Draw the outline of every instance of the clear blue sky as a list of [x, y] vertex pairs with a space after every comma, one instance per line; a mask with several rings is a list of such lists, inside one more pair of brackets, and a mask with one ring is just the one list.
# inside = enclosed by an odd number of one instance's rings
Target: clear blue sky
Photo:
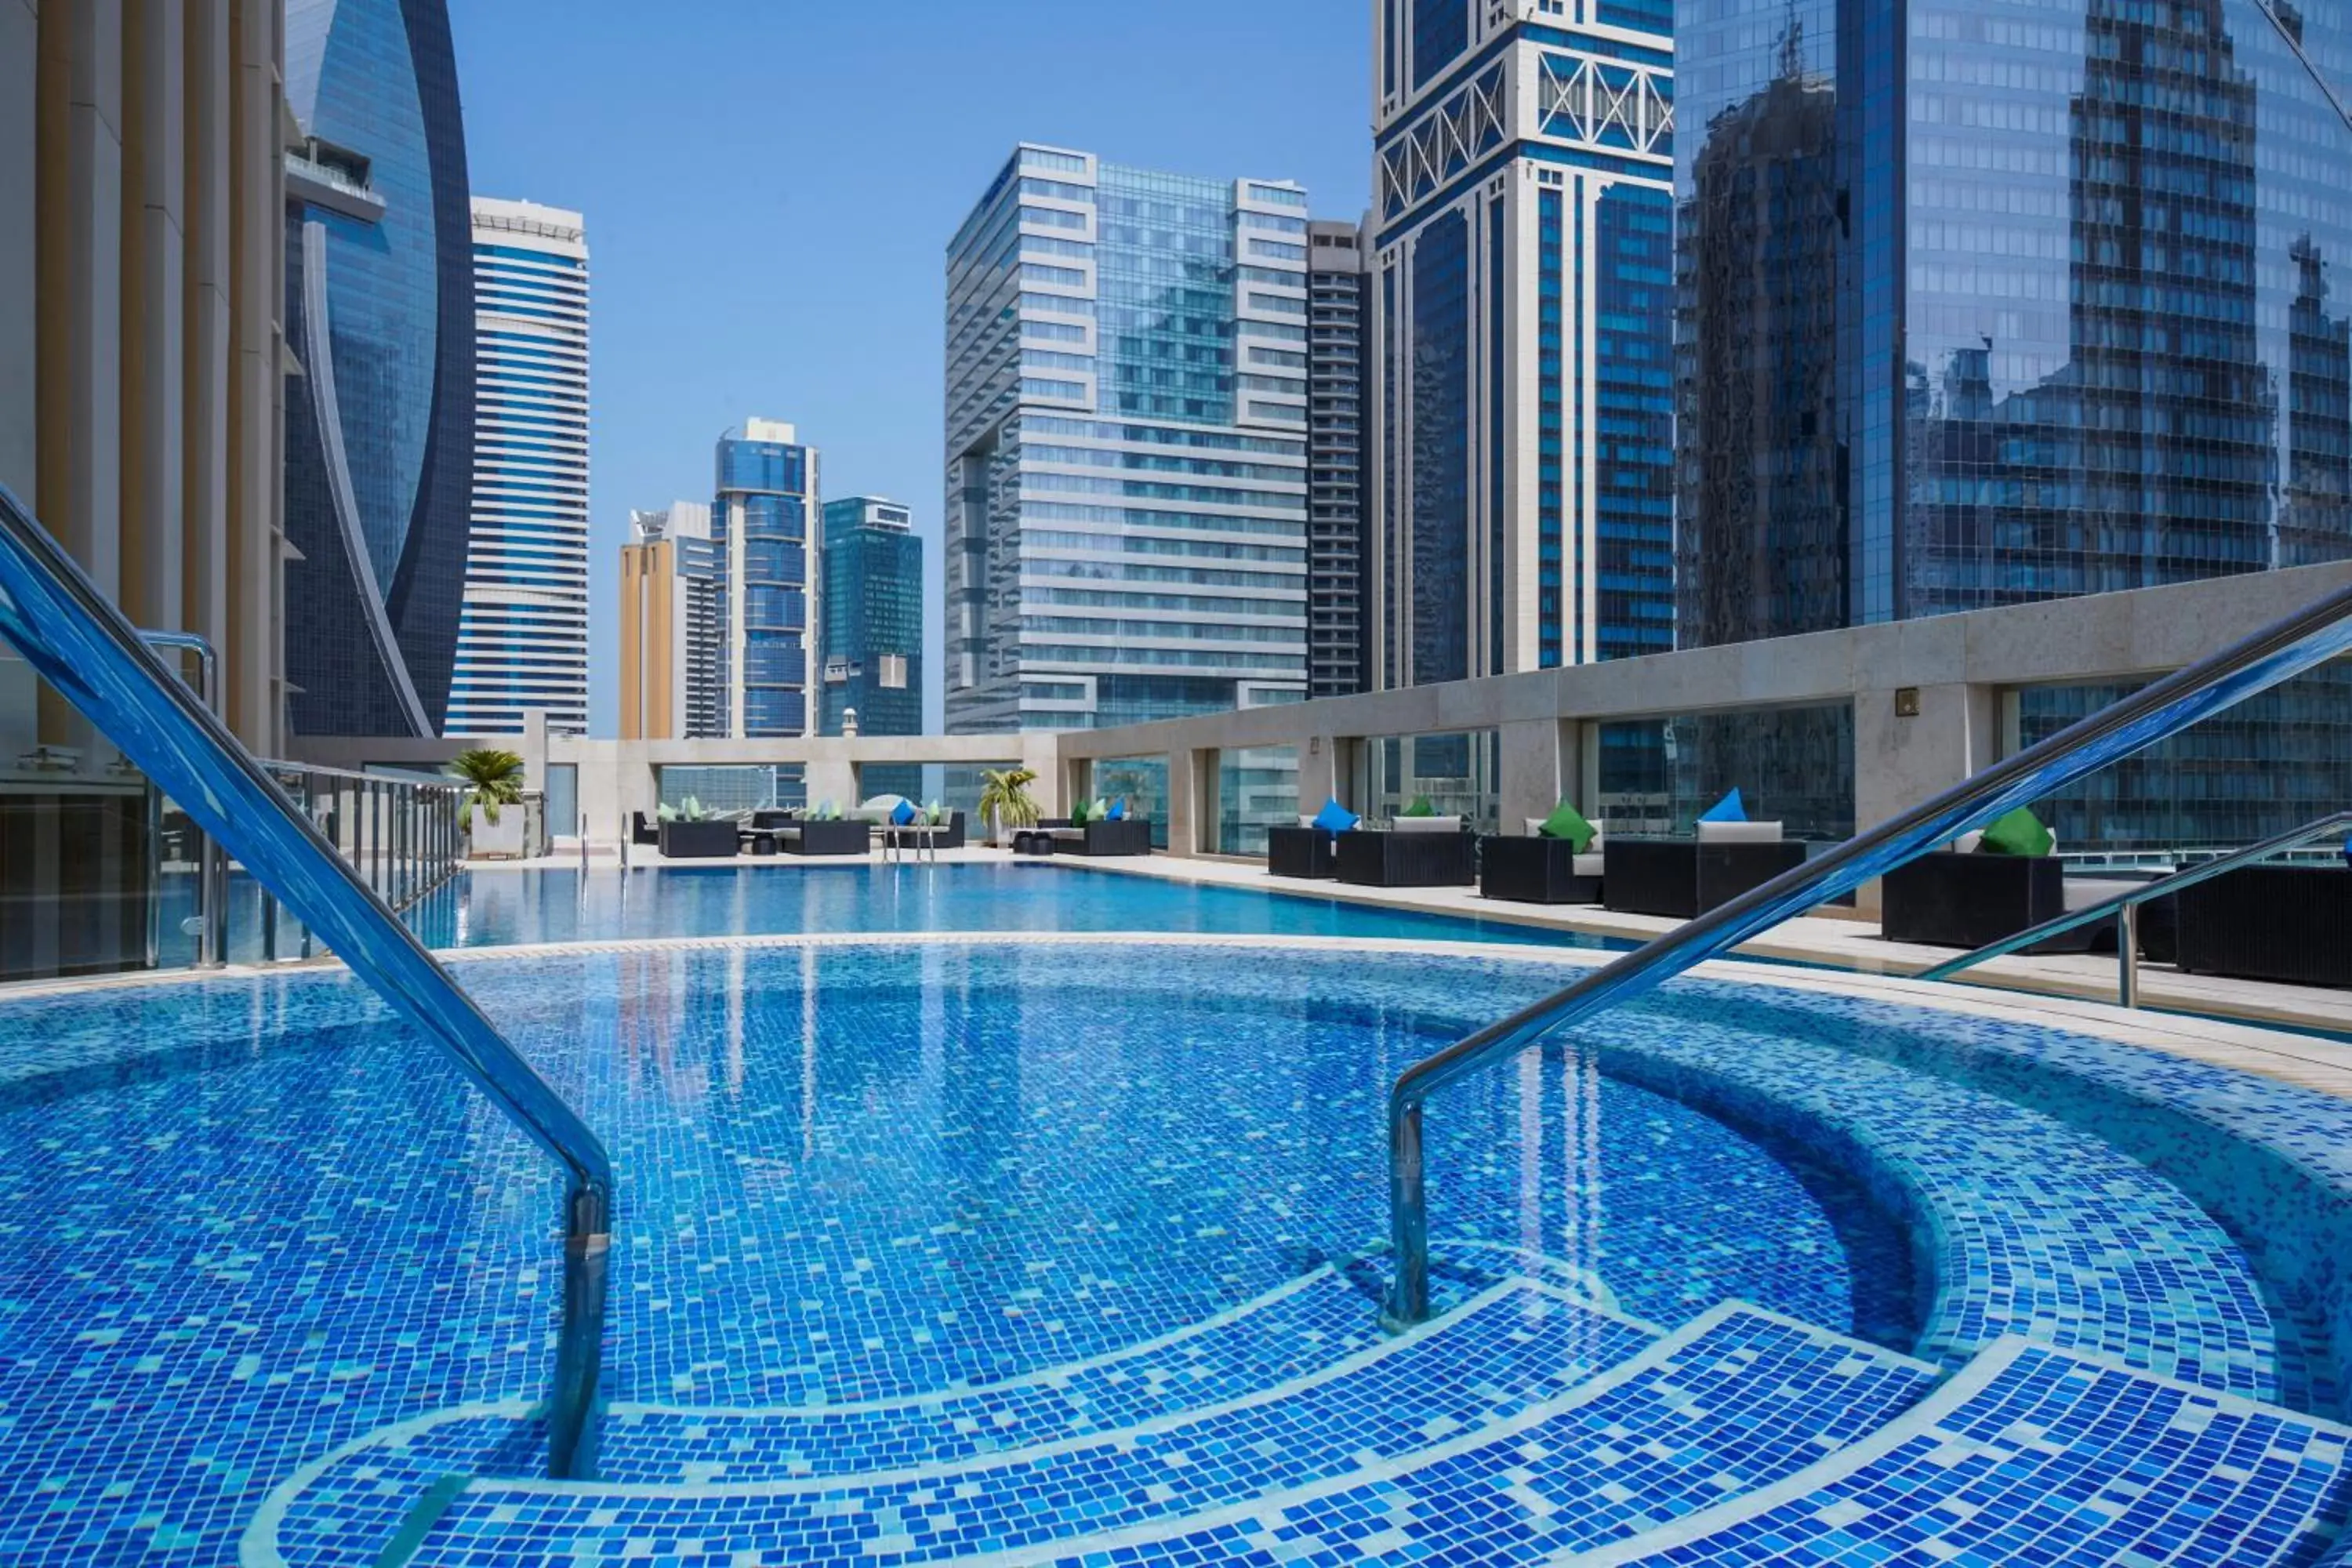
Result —
[[790, 420], [822, 451], [826, 494], [882, 493], [912, 504], [927, 546], [930, 714], [937, 720], [943, 246], [1018, 140], [1090, 150], [1116, 162], [1219, 177], [1294, 178], [1307, 185], [1317, 215], [1352, 218], [1364, 207], [1369, 180], [1369, 9], [1362, 0], [1196, 0], [1181, 7], [1118, 0], [873, 4], [858, 0], [450, 0], [474, 191], [582, 210], [593, 266], [592, 728], [614, 733], [617, 556], [629, 509], [710, 497], [712, 442], [748, 414]]

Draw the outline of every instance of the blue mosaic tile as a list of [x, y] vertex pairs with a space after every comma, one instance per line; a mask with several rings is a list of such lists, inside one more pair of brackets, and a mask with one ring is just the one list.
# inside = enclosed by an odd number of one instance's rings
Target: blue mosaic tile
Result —
[[1699, 1520], [1601, 1560], [1660, 1564], [1896, 1564], [2052, 1563], [2207, 1565], [2312, 1563], [2334, 1538], [2346, 1519], [2347, 1427], [2017, 1340], [1992, 1349], [1954, 1386], [1864, 1458], [1828, 1461], [1844, 1472], [1769, 1507], [1728, 1504], [1727, 1521]]
[[[611, 1142], [623, 1173], [605, 1390], [625, 1405], [831, 1407], [759, 1460], [789, 1468], [840, 1438], [845, 1470], [900, 1452], [948, 1463], [982, 1457], [988, 1431], [839, 1424], [843, 1406], [973, 1394], [1180, 1331], [1375, 1242], [1386, 1221], [1379, 1110], [1388, 1079], [1432, 1046], [1553, 988], [1565, 971], [1514, 959], [988, 945], [646, 952], [464, 963], [461, 978]], [[1955, 1361], [2004, 1331], [2116, 1355], [2214, 1387], [2316, 1404], [2341, 1396], [2335, 1345], [2352, 1342], [2352, 1106], [2067, 1031], [1689, 979], [1649, 1002], [1432, 1102], [1428, 1150], [1446, 1300], [1522, 1272], [1661, 1323], [1686, 1325], [1727, 1296]], [[340, 1449], [432, 1413], [502, 1401], [507, 1414], [394, 1445], [301, 1542], [350, 1544], [392, 1521], [435, 1473], [530, 1474], [551, 1352], [556, 1190], [546, 1165], [348, 979], [313, 972], [0, 1004], [0, 1562], [45, 1565], [143, 1558], [227, 1564], [267, 1494]], [[1081, 1430], [1086, 1405], [1021, 1413], [1031, 1442]], [[1936, 1289], [1914, 1298], [1911, 1238], [1925, 1237]], [[1298, 1346], [1262, 1363], [1273, 1381], [1315, 1358]], [[1370, 1305], [1332, 1346], [1370, 1342]], [[1157, 1419], [1146, 1390], [1118, 1422]]]
[[[848, 1480], [653, 1488], [479, 1480], [455, 1500], [418, 1549], [417, 1564], [489, 1563], [520, 1534], [532, 1551], [562, 1560], [644, 1551], [649, 1543], [696, 1538], [704, 1554], [757, 1552], [796, 1562], [849, 1558], [882, 1565], [1013, 1550], [1079, 1534], [1176, 1520], [1195, 1510], [1356, 1471], [1512, 1416], [1633, 1354], [1652, 1340], [1651, 1331], [1534, 1288], [1504, 1286], [1422, 1331], [1258, 1396], [1125, 1431], [1000, 1454], [992, 1460], [915, 1468]], [[686, 1464], [732, 1458], [731, 1433], [682, 1442]]]

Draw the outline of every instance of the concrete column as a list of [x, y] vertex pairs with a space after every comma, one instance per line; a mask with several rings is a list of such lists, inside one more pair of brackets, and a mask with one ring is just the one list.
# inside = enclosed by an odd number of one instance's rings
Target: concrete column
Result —
[[229, 104], [234, 58], [227, 10], [217, 4], [186, 7], [185, 19], [184, 218], [184, 227], [182, 482], [183, 576], [180, 586], [180, 625], [208, 638], [226, 658], [229, 650], [227, 490], [231, 309], [230, 228], [233, 222]]
[[1300, 740], [1297, 752], [1297, 814], [1311, 816], [1321, 809], [1326, 800], [1336, 795], [1338, 742], [1334, 737], [1315, 733]]
[[[1890, 689], [1865, 689], [1854, 696], [1855, 826], [1858, 833], [1874, 827], [1909, 807], [1962, 782], [1997, 759], [2000, 738], [1997, 688], [1954, 683], [1916, 688], [1919, 712], [1914, 717], [1897, 717], [1897, 692]], [[1874, 880], [1857, 891], [1857, 909], [1872, 915], [1878, 910], [1878, 885]]]
[[1037, 803], [1041, 817], [1066, 817], [1068, 796], [1056, 732], [1050, 731], [1028, 731], [1018, 735], [1020, 764], [1037, 775], [1029, 791]]
[[226, 490], [227, 623], [233, 631], [225, 659], [228, 722], [245, 743], [265, 754], [281, 753], [283, 658], [281, 452], [283, 425], [278, 323], [282, 310], [285, 235], [279, 73], [280, 0], [228, 0], [234, 79], [229, 103], [229, 280], [231, 356], [226, 423], [229, 445]]
[[1174, 857], [1191, 857], [1197, 853], [1196, 799], [1198, 774], [1195, 753], [1187, 749], [1170, 753], [1168, 760], [1168, 852]]
[[1561, 722], [1555, 718], [1502, 723], [1498, 728], [1498, 813], [1500, 831], [1513, 836], [1520, 832], [1526, 819], [1548, 816], [1563, 794], [1561, 768]]
[[185, 85], [183, 20], [187, 9], [175, 0], [123, 0], [121, 279], [120, 341], [121, 420], [121, 605], [137, 626], [178, 630], [182, 620], [184, 564], [182, 516], [184, 424]]
[[32, 0], [0, 0], [0, 364], [16, 368], [0, 378], [0, 482], [28, 502], [36, 501], [37, 479], [37, 381], [25, 371], [35, 364], [37, 349], [37, 308], [39, 267], [37, 245], [37, 104], [39, 52], [38, 16]]
[[[122, 102], [122, 20], [119, 0], [52, 5], [39, 16], [36, 144], [44, 177], [37, 187], [38, 480], [35, 504], [43, 521], [110, 600], [121, 598]], [[90, 750], [97, 732], [58, 696], [43, 694], [42, 738]]]
[[845, 812], [859, 803], [858, 787], [855, 768], [845, 751], [838, 756], [810, 760], [805, 765], [806, 796], [812, 808], [829, 800]]

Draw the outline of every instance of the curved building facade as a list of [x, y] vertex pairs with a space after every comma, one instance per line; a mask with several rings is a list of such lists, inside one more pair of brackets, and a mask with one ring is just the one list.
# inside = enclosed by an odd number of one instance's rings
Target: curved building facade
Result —
[[436, 734], [446, 717], [464, 589], [473, 457], [475, 325], [470, 206], [459, 99], [447, 17], [443, 0], [289, 0], [286, 15], [287, 97], [302, 138], [288, 155], [286, 338], [304, 373], [287, 390], [286, 514], [288, 537], [301, 557], [287, 567], [289, 712], [297, 734]]

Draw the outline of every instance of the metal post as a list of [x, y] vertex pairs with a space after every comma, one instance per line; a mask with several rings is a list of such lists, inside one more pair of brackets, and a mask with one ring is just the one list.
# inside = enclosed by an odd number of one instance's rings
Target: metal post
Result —
[[2138, 927], [2139, 903], [2126, 901], [2118, 911], [2117, 934], [2118, 956], [2118, 1005], [2126, 1008], [2138, 1007], [2140, 952]]
[[578, 828], [579, 836], [580, 867], [583, 881], [589, 870], [589, 852], [588, 840], [589, 824], [587, 816], [583, 813], [579, 819]]
[[632, 832], [632, 826], [625, 817], [621, 825], [618, 839], [620, 868], [625, 873], [630, 869], [630, 854]]

